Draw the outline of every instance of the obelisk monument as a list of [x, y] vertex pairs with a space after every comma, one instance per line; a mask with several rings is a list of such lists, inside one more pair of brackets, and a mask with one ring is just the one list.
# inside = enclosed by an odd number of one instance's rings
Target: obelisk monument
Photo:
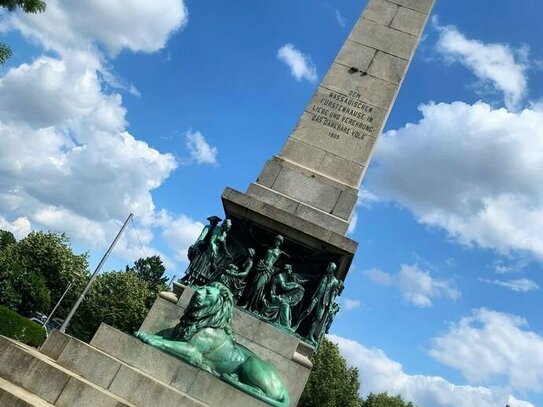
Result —
[[356, 204], [359, 188], [374, 148], [395, 100], [433, 6], [434, 0], [370, 0], [329, 70], [302, 114], [280, 153], [266, 162], [257, 179], [244, 194], [228, 188], [223, 192], [223, 204], [228, 215], [247, 219], [318, 250], [327, 250], [339, 256], [340, 275], [344, 278], [356, 248], [356, 243], [344, 237]]

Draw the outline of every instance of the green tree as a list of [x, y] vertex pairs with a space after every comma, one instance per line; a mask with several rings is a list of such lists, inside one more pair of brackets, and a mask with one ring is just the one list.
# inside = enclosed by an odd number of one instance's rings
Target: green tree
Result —
[[0, 250], [1, 250], [5, 249], [8, 245], [15, 244], [16, 244], [16, 240], [14, 236], [11, 232], [4, 230], [0, 230]]
[[45, 279], [40, 275], [23, 267], [18, 256], [16, 248], [16, 244], [9, 244], [0, 251], [0, 304], [27, 316], [36, 311], [46, 312], [50, 310], [50, 292], [46, 285]]
[[132, 267], [126, 267], [126, 271], [132, 271], [143, 281], [149, 286], [150, 290], [156, 293], [165, 290], [168, 279], [164, 274], [166, 270], [159, 255], [155, 255], [145, 258], [141, 258], [136, 261]]
[[361, 407], [416, 407], [412, 402], [408, 402], [404, 401], [400, 395], [395, 396], [391, 396], [386, 393], [376, 394], [370, 393], [367, 398], [367, 399], [362, 401]]
[[[27, 13], [39, 13], [45, 11], [46, 7], [46, 3], [42, 0], [0, 0], [0, 6], [9, 12], [12, 12], [20, 9]], [[0, 43], [0, 65], [10, 58], [12, 54], [10, 47], [4, 43]]]
[[[26, 272], [33, 273], [43, 277], [46, 286], [50, 292], [51, 304], [56, 304], [70, 283], [74, 281], [74, 284], [59, 307], [55, 316], [62, 317], [66, 315], [85, 285], [88, 277], [88, 262], [86, 253], [77, 255], [72, 252], [67, 235], [53, 232], [32, 232], [16, 244], [16, 253], [19, 263]], [[36, 309], [41, 312], [48, 310]]]
[[133, 333], [142, 323], [149, 310], [148, 306], [149, 300], [154, 294], [145, 283], [134, 272], [130, 271], [118, 271], [110, 272], [99, 275], [74, 317], [69, 328], [70, 333], [78, 338], [87, 342], [91, 340], [94, 334], [102, 322], [128, 333]]
[[323, 339], [314, 357], [312, 371], [299, 403], [299, 407], [359, 407], [361, 402], [358, 392], [360, 386], [358, 374], [358, 369], [347, 366], [346, 361], [341, 355], [337, 345], [324, 338]]

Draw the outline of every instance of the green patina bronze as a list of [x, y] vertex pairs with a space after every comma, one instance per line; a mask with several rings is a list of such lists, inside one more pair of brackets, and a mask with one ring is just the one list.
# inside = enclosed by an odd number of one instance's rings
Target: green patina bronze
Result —
[[302, 299], [305, 291], [301, 283], [305, 282], [292, 272], [291, 264], [286, 264], [281, 272], [280, 272], [273, 277], [269, 293], [269, 302], [265, 297], [262, 303], [260, 314], [266, 319], [280, 326], [293, 333], [296, 330], [292, 328], [292, 308], [298, 304]]
[[190, 264], [186, 271], [186, 275], [181, 281], [191, 284], [204, 285], [214, 280], [219, 275], [218, 265], [224, 257], [232, 257], [228, 250], [226, 243], [227, 235], [231, 227], [231, 219], [224, 220], [220, 226], [217, 226], [220, 218], [213, 216], [208, 218], [209, 224], [203, 230], [195, 243], [189, 249], [189, 256]]
[[271, 280], [275, 270], [275, 264], [281, 255], [289, 256], [279, 248], [284, 239], [281, 235], [277, 235], [272, 246], [268, 248], [264, 257], [259, 260], [255, 269], [256, 273], [254, 280], [247, 290], [245, 296], [242, 306], [249, 310], [261, 315], [265, 312], [265, 298], [267, 293], [266, 290]]
[[185, 313], [176, 327], [172, 338], [167, 338], [142, 332], [136, 332], [135, 336], [146, 343], [209, 372], [245, 392], [273, 406], [282, 407], [288, 406], [290, 401], [288, 392], [277, 370], [270, 364], [262, 360], [251, 351], [241, 345], [237, 344], [232, 335], [231, 325], [234, 303], [232, 294], [228, 288], [219, 282], [215, 282], [201, 288], [195, 288], [195, 292], [189, 304]]
[[[232, 292], [234, 303], [260, 319], [269, 323], [290, 334], [295, 335], [314, 345], [318, 345], [322, 337], [328, 330], [334, 317], [340, 309], [335, 300], [341, 293], [344, 284], [334, 275], [337, 267], [334, 262], [327, 262], [325, 255], [318, 253], [308, 256], [304, 249], [290, 242], [285, 242], [281, 235], [272, 235], [268, 232], [255, 237], [251, 224], [244, 224], [233, 229], [230, 218], [219, 224], [221, 220], [218, 216], [211, 216], [195, 243], [190, 247], [188, 252], [190, 264], [182, 281], [193, 286], [201, 286], [214, 282], [220, 282]], [[273, 241], [271, 247], [261, 243], [263, 237]], [[285, 243], [289, 247], [292, 257], [283, 251], [281, 247]], [[255, 243], [258, 250], [246, 247]], [[295, 273], [294, 269], [300, 270], [302, 274]], [[324, 259], [315, 262], [312, 258]], [[289, 265], [283, 261], [288, 257]], [[232, 229], [234, 236], [229, 236]], [[318, 272], [325, 267], [326, 271]]]
[[335, 272], [337, 268], [336, 263], [330, 262], [327, 267], [326, 272], [321, 279], [317, 289], [308, 307], [301, 314], [297, 324], [296, 330], [303, 320], [314, 312], [310, 330], [307, 338], [313, 343], [317, 344], [328, 329], [335, 315], [339, 310], [339, 305], [335, 302], [335, 298], [340, 294], [343, 288], [343, 283], [335, 277]]

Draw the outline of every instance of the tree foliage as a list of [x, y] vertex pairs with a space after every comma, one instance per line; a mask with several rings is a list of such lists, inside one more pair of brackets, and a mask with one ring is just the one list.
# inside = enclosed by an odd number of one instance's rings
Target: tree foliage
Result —
[[[0, 0], [0, 7], [3, 8], [9, 12], [12, 12], [20, 9], [26, 13], [37, 13], [44, 12], [46, 8], [46, 3], [42, 0]], [[8, 59], [12, 56], [12, 52], [9, 46], [4, 43], [0, 43], [0, 65], [4, 63]]]
[[361, 402], [358, 392], [360, 384], [357, 369], [352, 367], [348, 367], [345, 360], [341, 355], [337, 345], [324, 338], [323, 339], [319, 348], [315, 355], [313, 362], [313, 369], [309, 377], [308, 382], [300, 399], [299, 406], [304, 407], [334, 407], [338, 406], [347, 407], [359, 407]]
[[[57, 311], [57, 316], [62, 317], [66, 316], [71, 306], [76, 300], [88, 278], [88, 262], [86, 253], [77, 255], [72, 252], [67, 235], [51, 232], [39, 232], [30, 233], [16, 244], [16, 253], [19, 262], [27, 272], [32, 272], [42, 277], [50, 293], [51, 304], [56, 304], [72, 281], [74, 282]], [[48, 310], [35, 309], [42, 312]]]
[[32, 232], [18, 243], [10, 232], [0, 230], [0, 304], [25, 315], [29, 315], [36, 311], [48, 313], [52, 307], [59, 299], [70, 282], [76, 280], [75, 288], [70, 291], [58, 311], [56, 316], [65, 316], [69, 308], [79, 293], [88, 276], [86, 254], [75, 255], [69, 245], [69, 241], [65, 235], [49, 232]]
[[156, 255], [145, 258], [141, 258], [136, 261], [132, 267], [126, 267], [126, 271], [133, 271], [141, 280], [147, 284], [150, 290], [156, 293], [165, 290], [168, 279], [164, 274], [166, 270], [161, 259], [158, 255]]
[[147, 284], [142, 280], [132, 270], [110, 272], [99, 275], [74, 317], [69, 328], [70, 333], [84, 341], [90, 341], [102, 322], [128, 333], [134, 332], [142, 323], [149, 310], [148, 305], [150, 298], [154, 297], [154, 293], [150, 290]]
[[19, 315], [15, 312], [4, 307], [0, 306], [0, 334], [17, 340], [34, 347], [40, 346], [44, 341], [46, 337], [44, 328], [41, 326]]
[[395, 396], [391, 396], [386, 393], [374, 394], [370, 393], [367, 398], [367, 399], [362, 401], [361, 407], [416, 407], [412, 402], [408, 402], [404, 401], [400, 395]]

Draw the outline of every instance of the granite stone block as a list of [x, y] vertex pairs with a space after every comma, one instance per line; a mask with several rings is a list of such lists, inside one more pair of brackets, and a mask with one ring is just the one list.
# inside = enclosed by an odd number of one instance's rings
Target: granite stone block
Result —
[[128, 365], [134, 367], [164, 383], [170, 383], [175, 376], [179, 367], [179, 361], [159, 350], [145, 344], [138, 339], [122, 332], [103, 323], [91, 341], [91, 345], [110, 355]]
[[273, 160], [268, 160], [262, 169], [258, 177], [257, 182], [265, 186], [271, 187], [275, 181], [281, 169], [281, 167], [278, 163]]
[[[411, 58], [417, 43], [417, 37], [377, 23], [363, 18], [353, 31], [349, 38], [354, 41], [358, 42], [362, 44], [407, 60]], [[386, 110], [390, 107], [386, 105]]]
[[362, 75], [358, 73], [352, 73], [351, 67], [336, 63], [334, 63], [323, 81], [321, 86], [327, 89], [343, 92], [347, 89], [356, 92], [361, 95], [361, 100], [373, 106], [383, 109], [387, 109], [392, 103], [395, 97], [398, 88], [396, 84], [387, 81], [370, 75]]
[[348, 229], [349, 222], [343, 219], [315, 209], [306, 205], [300, 204], [297, 209], [295, 215], [303, 219], [313, 223], [321, 225], [327, 229], [338, 234], [345, 235]]
[[109, 391], [135, 404], [140, 407], [177, 407], [181, 406], [185, 407], [204, 407], [203, 403], [198, 401], [186, 394], [184, 394], [155, 380], [148, 376], [142, 375], [136, 371], [125, 366], [122, 366], [109, 388]]
[[151, 309], [139, 329], [141, 331], [154, 334], [163, 334], [163, 332], [176, 326], [184, 312], [184, 308], [160, 297], [158, 297], [155, 301]]
[[189, 391], [189, 394], [201, 401], [211, 406], [236, 406], [259, 407], [270, 407], [267, 403], [262, 402], [251, 396], [238, 390], [232, 386], [204, 371], [200, 371], [197, 377]]
[[404, 7], [400, 7], [394, 18], [392, 22], [391, 27], [418, 37], [420, 35], [428, 17], [427, 15]]
[[356, 191], [350, 190], [344, 190], [341, 194], [332, 213], [333, 214], [349, 222], [350, 222], [350, 217], [356, 205], [358, 198]]
[[435, 0], [386, 0], [389, 2], [408, 8], [418, 11], [425, 14], [429, 14], [433, 6]]
[[285, 211], [291, 213], [295, 212], [299, 202], [280, 193], [271, 189], [262, 186], [257, 183], [251, 183], [247, 191], [247, 194], [256, 198], [268, 204]]
[[331, 211], [337, 200], [341, 191], [337, 188], [317, 181], [312, 176], [307, 176], [287, 167], [283, 167], [274, 184], [273, 189], [294, 199], [327, 212]]
[[136, 407], [135, 405], [125, 401], [108, 392], [106, 392], [96, 386], [92, 386], [73, 377], [68, 382], [66, 386], [63, 390], [60, 396], [55, 402], [55, 406], [62, 407], [98, 407]]
[[83, 377], [102, 388], [107, 389], [120, 368], [122, 364], [108, 355], [74, 338], [71, 338], [57, 360], [58, 364]]
[[335, 61], [340, 64], [344, 65], [348, 67], [353, 67], [358, 69], [362, 72], [366, 72], [368, 69], [377, 50], [347, 39], [340, 51]]
[[378, 51], [375, 56], [369, 69], [368, 73], [374, 76], [398, 85], [404, 76], [408, 65], [408, 61], [398, 57]]
[[[63, 390], [70, 379], [70, 375], [66, 372], [57, 368], [53, 365], [45, 360], [37, 357], [33, 354], [15, 345], [10, 345], [3, 353], [0, 359], [0, 377], [30, 392], [35, 394], [50, 403], [54, 403]], [[47, 378], [47, 380], [42, 379]]]
[[319, 166], [326, 152], [315, 146], [307, 144], [298, 140], [290, 138], [286, 143], [279, 156], [283, 159], [291, 161], [298, 165], [315, 171]]
[[362, 17], [368, 20], [387, 26], [391, 23], [399, 7], [398, 5], [384, 0], [370, 0], [366, 6], [363, 12]]
[[[343, 158], [331, 153], [327, 153], [322, 162], [318, 170], [322, 174], [327, 175], [344, 184], [352, 188], [358, 188], [360, 183], [361, 177], [364, 167], [358, 163]], [[337, 214], [333, 212], [337, 216], [344, 217]], [[337, 201], [335, 207], [337, 206]]]
[[70, 340], [70, 336], [67, 335], [56, 330], [51, 332], [45, 341], [40, 348], [40, 352], [46, 355], [56, 361]]

